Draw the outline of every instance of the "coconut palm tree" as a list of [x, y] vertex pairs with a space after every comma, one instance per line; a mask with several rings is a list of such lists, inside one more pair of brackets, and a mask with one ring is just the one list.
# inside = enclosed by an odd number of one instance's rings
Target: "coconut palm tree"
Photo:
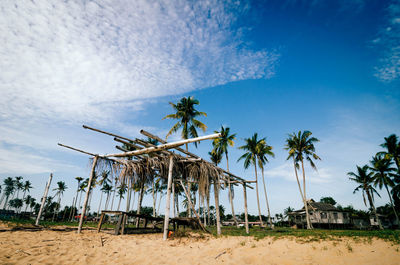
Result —
[[370, 207], [373, 211], [375, 217], [379, 225], [379, 229], [383, 229], [381, 225], [380, 221], [377, 215], [376, 209], [374, 205], [374, 198], [373, 196], [375, 192], [378, 196], [380, 196], [378, 192], [376, 191], [372, 185], [373, 183], [373, 172], [369, 172], [369, 168], [368, 165], [364, 165], [363, 167], [357, 166], [357, 171], [356, 173], [352, 172], [348, 172], [347, 175], [351, 176], [349, 179], [359, 184], [353, 192], [354, 193], [360, 190], [362, 191], [363, 200], [365, 205], [367, 206], [365, 195], [366, 193], [369, 203]]
[[108, 209], [108, 205], [111, 193], [113, 189], [113, 187], [109, 184], [105, 183], [102, 188], [103, 191], [106, 195], [106, 199], [104, 207], [105, 211], [106, 210]]
[[[166, 139], [170, 135], [176, 132], [182, 127], [181, 135], [182, 139], [188, 139], [190, 135], [193, 138], [198, 137], [197, 128], [199, 128], [205, 132], [208, 127], [197, 119], [197, 117], [206, 116], [208, 115], [204, 112], [200, 112], [195, 109], [195, 105], [199, 105], [199, 101], [193, 97], [184, 97], [176, 104], [171, 102], [169, 103], [172, 107], [175, 113], [167, 115], [162, 119], [172, 119], [179, 120], [173, 126], [167, 134]], [[191, 188], [191, 181], [188, 184], [188, 189], [189, 195]], [[188, 144], [185, 143], [186, 151], [188, 151]], [[191, 216], [191, 211], [189, 208], [189, 216]], [[194, 143], [196, 147], [198, 143]]]
[[19, 198], [19, 191], [23, 189], [23, 183], [20, 181], [24, 178], [21, 176], [17, 176], [19, 177], [15, 177], [15, 182], [16, 192], [17, 190], [16, 198]]
[[25, 181], [23, 184], [23, 185], [22, 189], [24, 193], [23, 194], [23, 201], [25, 198], [26, 192], [30, 192], [30, 190], [32, 187], [32, 185], [30, 181]]
[[[82, 177], [75, 177], [75, 178], [78, 182], [76, 193], [76, 195], [73, 207], [72, 208], [72, 212], [71, 221], [75, 220], [74, 219], [76, 206], [78, 199], [78, 195], [80, 191], [80, 184], [83, 179]], [[80, 207], [80, 200], [79, 203], [78, 207]]]
[[[289, 151], [289, 155], [287, 159], [288, 160], [292, 158], [293, 160], [295, 172], [296, 177], [301, 195], [303, 199], [304, 205], [306, 211], [307, 229], [312, 229], [312, 225], [310, 219], [308, 209], [306, 191], [306, 186], [304, 164], [304, 158], [309, 162], [311, 167], [316, 170], [315, 164], [313, 160], [320, 160], [320, 158], [315, 152], [315, 148], [314, 143], [319, 141], [316, 137], [311, 137], [312, 133], [309, 131], [299, 131], [296, 135], [296, 133], [289, 134], [289, 137], [286, 141], [287, 143], [284, 149]], [[301, 188], [298, 177], [297, 170], [299, 167], [299, 161], [301, 164], [303, 176], [303, 191]]]
[[[99, 215], [102, 201], [103, 193], [109, 194], [109, 192], [110, 192], [112, 188], [111, 185], [109, 185], [105, 180], [102, 184], [102, 186], [100, 190], [101, 191], [101, 195], [100, 199], [97, 213], [97, 218]], [[107, 198], [108, 200], [108, 196], [107, 194]]]
[[123, 197], [124, 199], [123, 195], [126, 193], [127, 189], [127, 185], [124, 183], [122, 183], [118, 188], [118, 190], [119, 202], [117, 211], [119, 211], [120, 207], [120, 204]]
[[[230, 128], [228, 127], [224, 128], [222, 125], [220, 131], [215, 131], [215, 133], [220, 133], [221, 137], [214, 139], [213, 143], [214, 149], [216, 149], [218, 153], [225, 154], [225, 155], [227, 166], [227, 171], [229, 172], [228, 148], [229, 146], [233, 147], [236, 134], [230, 134]], [[228, 185], [229, 199], [231, 206], [232, 214], [234, 221], [237, 226], [237, 221], [234, 210], [233, 197], [233, 193], [232, 191], [233, 187], [230, 182], [230, 177], [228, 180]]]
[[32, 208], [34, 208], [36, 204], [36, 199], [32, 197], [30, 201], [30, 206], [29, 204], [30, 210], [30, 212], [32, 212]]
[[27, 210], [27, 208], [30, 204], [32, 199], [33, 199], [30, 195], [26, 195], [28, 196], [24, 197], [23, 201], [24, 201], [26, 206], [25, 209], [25, 213]]
[[262, 221], [260, 205], [259, 200], [258, 184], [257, 169], [257, 164], [259, 148], [260, 145], [263, 144], [263, 139], [259, 140], [257, 135], [259, 134], [255, 133], [254, 134], [251, 138], [246, 138], [244, 139], [246, 144], [238, 148], [241, 150], [243, 150], [246, 152], [237, 160], [239, 161], [243, 159], [244, 159], [244, 168], [247, 169], [252, 163], [254, 166], [255, 170], [255, 174], [257, 202], [258, 210], [259, 214], [259, 218], [261, 226], [263, 226], [263, 221]]
[[264, 192], [265, 197], [266, 201], [267, 211], [268, 209], [268, 216], [271, 229], [272, 227], [272, 223], [271, 216], [268, 199], [264, 175], [264, 166], [268, 161], [269, 163], [267, 155], [268, 156], [274, 157], [275, 156], [273, 152], [272, 151], [272, 146], [270, 146], [266, 143], [266, 139], [265, 138], [261, 139], [261, 140], [257, 149], [258, 149], [257, 158], [258, 156], [258, 164], [262, 171], [262, 176]]
[[373, 178], [375, 188], [377, 185], [381, 190], [383, 186], [384, 186], [388, 194], [392, 208], [396, 217], [397, 224], [399, 221], [398, 215], [394, 207], [393, 200], [391, 194], [390, 194], [388, 186], [392, 187], [395, 185], [392, 179], [391, 178], [395, 169], [390, 166], [394, 163], [380, 155], [375, 155], [370, 162], [372, 166], [370, 169], [374, 173]]
[[5, 201], [3, 206], [3, 210], [5, 210], [8, 205], [8, 201], [10, 196], [14, 193], [16, 185], [15, 187], [15, 183], [16, 184], [15, 180], [11, 177], [7, 177], [3, 182], [5, 186], [4, 191], [4, 195]]
[[[221, 162], [222, 158], [222, 153], [214, 149], [210, 153], [209, 151], [210, 159], [216, 166]], [[216, 207], [219, 207], [219, 196], [218, 198], [219, 190], [219, 179], [215, 178], [213, 182], [214, 182], [214, 198]], [[221, 227], [220, 214], [218, 210], [218, 214], [216, 214], [217, 234], [220, 235], [221, 233]], [[208, 207], [208, 219], [210, 219], [210, 213], [209, 200], [207, 201]]]
[[386, 149], [386, 151], [381, 152], [377, 153], [380, 155], [382, 154], [388, 159], [392, 159], [396, 165], [397, 166], [397, 170], [400, 174], [400, 142], [398, 142], [398, 137], [394, 134], [384, 138], [385, 142], [380, 146]]
[[67, 188], [67, 187], [65, 183], [66, 182], [61, 181], [57, 182], [57, 188], [56, 188], [53, 190], [57, 192], [56, 193], [53, 197], [58, 196], [58, 200], [57, 202], [58, 206], [56, 210], [55, 208], [55, 212], [54, 210], [52, 221], [54, 221], [56, 213], [57, 213], [61, 205], [61, 198], [64, 192]]

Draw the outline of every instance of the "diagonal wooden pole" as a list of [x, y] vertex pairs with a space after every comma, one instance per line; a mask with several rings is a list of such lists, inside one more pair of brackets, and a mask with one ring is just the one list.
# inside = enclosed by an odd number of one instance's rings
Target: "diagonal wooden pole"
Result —
[[41, 206], [37, 217], [36, 220], [35, 225], [39, 225], [39, 222], [43, 211], [47, 196], [50, 185], [52, 180], [53, 175], [51, 172], [49, 179], [45, 188], [44, 194], [42, 200]]
[[84, 214], [85, 216], [88, 201], [91, 188], [92, 181], [94, 177], [96, 164], [97, 164], [98, 156], [96, 155], [93, 160], [93, 162], [91, 172], [88, 183], [88, 185], [84, 202], [80, 218], [78, 229], [78, 233], [80, 233], [82, 228], [84, 218]]
[[171, 154], [169, 164], [168, 178], [167, 191], [166, 199], [165, 214], [164, 223], [163, 240], [167, 240], [168, 236], [169, 219], [170, 205], [171, 186], [172, 182], [173, 162], [173, 157]]

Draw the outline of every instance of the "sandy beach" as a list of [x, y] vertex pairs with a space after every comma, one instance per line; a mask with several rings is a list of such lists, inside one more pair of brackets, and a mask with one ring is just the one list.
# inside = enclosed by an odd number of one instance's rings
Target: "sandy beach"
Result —
[[82, 262], [86, 264], [207, 264], [400, 264], [400, 246], [378, 239], [370, 241], [362, 238], [355, 240], [348, 238], [341, 238], [320, 242], [303, 242], [298, 238], [283, 238], [275, 239], [270, 237], [259, 240], [249, 237], [228, 237], [216, 238], [194, 234], [187, 238], [177, 238], [163, 242], [160, 234], [132, 235], [115, 236], [107, 233], [98, 233], [93, 230], [85, 230], [80, 236], [74, 231], [9, 231], [0, 233], [0, 264], [76, 264]]

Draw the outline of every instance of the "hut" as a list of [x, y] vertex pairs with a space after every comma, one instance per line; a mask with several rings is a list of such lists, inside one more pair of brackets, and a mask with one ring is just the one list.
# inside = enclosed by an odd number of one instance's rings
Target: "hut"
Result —
[[[313, 227], [326, 228], [347, 228], [352, 226], [352, 224], [349, 212], [341, 210], [328, 203], [316, 202], [312, 199], [307, 201], [309, 211], [310, 219]], [[305, 208], [303, 207], [302, 209], [298, 210], [288, 213], [290, 223], [293, 223], [299, 227], [303, 228], [306, 227], [306, 217]]]
[[[152, 181], [156, 176], [164, 180], [167, 184], [167, 188], [163, 235], [165, 241], [167, 238], [170, 220], [170, 212], [171, 192], [174, 193], [173, 183], [178, 183], [182, 188], [188, 200], [189, 208], [194, 214], [200, 227], [206, 231], [194, 206], [189, 196], [191, 183], [195, 183], [198, 185], [199, 197], [203, 199], [209, 195], [211, 184], [214, 188], [215, 203], [217, 224], [217, 234], [221, 233], [221, 223], [219, 213], [219, 191], [221, 186], [234, 185], [242, 184], [244, 192], [244, 200], [246, 231], [248, 234], [247, 205], [247, 201], [246, 188], [253, 188], [247, 184], [250, 182], [220, 168], [192, 153], [180, 148], [183, 144], [218, 138], [221, 134], [215, 134], [169, 143], [154, 135], [143, 130], [140, 131], [142, 134], [161, 143], [157, 145], [138, 139], [131, 139], [90, 127], [84, 125], [83, 128], [112, 136], [116, 142], [123, 143], [126, 148], [117, 147], [122, 153], [103, 155], [95, 154], [65, 145], [61, 144], [58, 145], [92, 156], [92, 167], [82, 211], [85, 214], [92, 181], [96, 171], [108, 170], [117, 179], [119, 183], [130, 187], [135, 183], [143, 183], [147, 181]], [[126, 212], [118, 211], [119, 218], [116, 230], [117, 235], [122, 228], [122, 234], [124, 231], [124, 225], [129, 216]], [[81, 231], [84, 215], [81, 215], [80, 221], [78, 229], [78, 233]], [[104, 215], [102, 213], [99, 224], [100, 231]], [[174, 194], [172, 196], [173, 208], [175, 211], [175, 203]], [[136, 216], [139, 218], [145, 218], [147, 222], [147, 218], [143, 216]], [[136, 215], [140, 214], [139, 206]]]

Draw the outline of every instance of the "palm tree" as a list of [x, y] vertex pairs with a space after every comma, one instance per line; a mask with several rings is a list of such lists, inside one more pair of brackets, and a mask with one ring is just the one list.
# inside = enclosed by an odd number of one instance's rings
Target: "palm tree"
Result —
[[264, 192], [266, 201], [266, 206], [267, 206], [269, 221], [271, 229], [273, 227], [272, 224], [271, 216], [268, 199], [265, 182], [264, 173], [264, 166], [268, 161], [269, 163], [267, 156], [275, 157], [273, 156], [275, 156], [273, 152], [272, 151], [272, 146], [270, 146], [266, 143], [266, 139], [264, 137], [260, 142], [258, 148], [257, 147], [258, 151], [257, 158], [258, 156], [258, 164], [262, 171], [262, 176]]
[[23, 201], [24, 201], [26, 205], [25, 209], [25, 213], [27, 210], [27, 208], [30, 204], [32, 199], [33, 199], [30, 195], [26, 195], [28, 196], [24, 197]]
[[32, 212], [32, 208], [34, 208], [36, 204], [36, 199], [32, 197], [30, 201], [30, 206], [29, 204], [30, 210], [30, 212]]
[[288, 218], [289, 213], [294, 211], [295, 209], [289, 206], [290, 207], [285, 208], [284, 211], [284, 217], [287, 218]]
[[54, 221], [56, 213], [59, 209], [61, 205], [61, 197], [66, 189], [67, 189], [66, 183], [62, 181], [58, 181], [60, 182], [57, 182], [57, 188], [56, 188], [53, 190], [57, 192], [56, 193], [54, 197], [58, 195], [58, 199], [57, 203], [58, 205], [57, 209], [54, 210], [52, 221]]
[[[221, 137], [214, 139], [213, 143], [214, 149], [218, 152], [225, 155], [227, 166], [227, 170], [229, 173], [228, 145], [229, 146], [233, 147], [236, 134], [230, 134], [230, 128], [228, 127], [224, 128], [222, 125], [220, 131], [215, 131], [215, 133], [220, 133]], [[230, 182], [230, 177], [228, 178], [228, 182], [229, 200], [231, 205], [232, 213], [233, 218], [236, 225], [238, 224], [237, 221], [234, 210], [233, 197], [233, 193], [232, 191], [233, 187]]]
[[17, 190], [16, 198], [19, 198], [19, 191], [23, 189], [23, 183], [20, 181], [24, 178], [21, 176], [17, 176], [19, 177], [15, 177], [15, 182], [16, 192]]
[[31, 182], [29, 181], [25, 181], [25, 183], [23, 185], [22, 190], [24, 191], [23, 196], [23, 201], [25, 198], [26, 192], [29, 192], [32, 187]]
[[[77, 177], [75, 178], [78, 182], [76, 193], [75, 201], [73, 206], [72, 208], [72, 212], [71, 221], [73, 221], [74, 220], [75, 210], [78, 198], [78, 195], [80, 191], [80, 184], [83, 179], [82, 177]], [[79, 207], [80, 205], [80, 201], [78, 206]]]
[[[301, 195], [303, 199], [304, 205], [306, 211], [307, 229], [312, 229], [312, 226], [309, 215], [307, 202], [306, 191], [305, 173], [304, 166], [304, 159], [306, 159], [310, 164], [312, 168], [316, 170], [316, 167], [314, 163], [313, 159], [320, 160], [320, 158], [315, 152], [315, 148], [314, 143], [319, 141], [316, 137], [311, 137], [312, 133], [310, 131], [306, 131], [302, 132], [300, 130], [297, 134], [295, 133], [289, 134], [289, 138], [285, 141], [288, 141], [284, 149], [289, 151], [289, 155], [287, 159], [288, 161], [291, 157], [293, 160], [295, 172], [296, 177]], [[299, 167], [298, 162], [301, 162], [303, 177], [303, 191], [301, 188], [298, 177], [297, 170]]]
[[97, 218], [99, 215], [102, 201], [103, 193], [106, 193], [107, 194], [107, 198], [108, 200], [108, 195], [112, 188], [108, 183], [104, 181], [102, 184], [102, 186], [100, 190], [101, 191], [101, 195], [100, 199], [97, 213]]
[[[210, 152], [209, 151], [210, 159], [216, 166], [221, 162], [222, 158], [222, 153], [221, 153], [216, 150], [214, 150]], [[219, 190], [219, 179], [216, 177], [215, 176], [214, 183], [214, 198], [216, 207], [219, 207], [219, 196], [218, 198]], [[221, 228], [220, 215], [218, 210], [218, 214], [216, 214], [217, 234], [220, 235], [221, 233]], [[210, 213], [209, 200], [207, 201], [208, 207], [208, 219], [210, 219]]]
[[[190, 135], [193, 138], [198, 137], [197, 128], [199, 128], [205, 132], [207, 128], [207, 126], [195, 118], [202, 116], [207, 116], [206, 112], [200, 112], [195, 109], [195, 105], [199, 105], [199, 101], [193, 97], [184, 97], [176, 104], [171, 102], [169, 103], [172, 107], [175, 113], [167, 115], [162, 119], [172, 119], [179, 120], [173, 126], [167, 134], [166, 138], [173, 133], [177, 132], [182, 127], [182, 131], [181, 133], [182, 139], [188, 139]], [[191, 188], [191, 181], [188, 184], [188, 189], [189, 195]], [[186, 150], [188, 152], [188, 144], [185, 144]], [[191, 211], [189, 207], [189, 216], [191, 216]], [[194, 144], [197, 146], [197, 143]]]
[[388, 194], [392, 208], [396, 217], [397, 224], [398, 222], [399, 224], [399, 219], [396, 211], [394, 207], [393, 200], [391, 194], [390, 194], [388, 186], [392, 187], [395, 185], [391, 177], [393, 175], [394, 170], [396, 169], [391, 167], [392, 163], [389, 159], [386, 159], [386, 158], [379, 155], [375, 155], [370, 162], [372, 166], [370, 169], [374, 174], [373, 179], [374, 177], [374, 187], [378, 186], [381, 190], [384, 185]]
[[258, 140], [258, 135], [256, 132], [251, 138], [246, 138], [244, 139], [246, 144], [238, 148], [245, 151], [247, 151], [237, 160], [239, 161], [243, 159], [244, 159], [244, 168], [246, 169], [251, 165], [249, 164], [253, 164], [255, 169], [256, 187], [257, 203], [259, 215], [259, 218], [261, 226], [263, 226], [263, 221], [262, 221], [260, 205], [259, 200], [258, 184], [257, 169], [258, 150], [260, 145], [263, 144], [263, 138], [262, 140]]
[[111, 193], [113, 189], [113, 187], [109, 184], [105, 183], [103, 187], [102, 188], [103, 192], [107, 195], [104, 207], [105, 210], [107, 210], [108, 205]]
[[16, 186], [14, 185], [16, 184], [15, 180], [12, 179], [12, 177], [9, 177], [3, 180], [5, 181], [3, 182], [5, 186], [4, 193], [5, 201], [3, 206], [3, 210], [5, 210], [8, 205], [8, 202], [9, 198], [14, 192]]
[[127, 189], [127, 185], [124, 183], [122, 183], [118, 188], [118, 190], [119, 202], [117, 211], [119, 211], [120, 207], [120, 204], [124, 194], [126, 193]]
[[384, 157], [388, 159], [393, 159], [397, 167], [398, 172], [400, 173], [400, 142], [398, 142], [398, 137], [394, 134], [384, 138], [385, 142], [380, 146], [386, 149], [386, 151], [377, 153], [380, 155], [382, 154], [386, 156]]
[[369, 168], [368, 165], [365, 165], [362, 167], [357, 166], [357, 173], [351, 172], [347, 173], [347, 175], [351, 176], [349, 179], [359, 184], [353, 192], [354, 193], [360, 190], [361, 188], [364, 203], [367, 207], [365, 196], [366, 193], [369, 203], [371, 209], [372, 208], [373, 212], [381, 230], [382, 228], [380, 221], [377, 215], [375, 205], [374, 207], [373, 199], [374, 201], [373, 194], [375, 193], [379, 196], [380, 196], [378, 192], [372, 187], [373, 180], [373, 172], [368, 172]]

